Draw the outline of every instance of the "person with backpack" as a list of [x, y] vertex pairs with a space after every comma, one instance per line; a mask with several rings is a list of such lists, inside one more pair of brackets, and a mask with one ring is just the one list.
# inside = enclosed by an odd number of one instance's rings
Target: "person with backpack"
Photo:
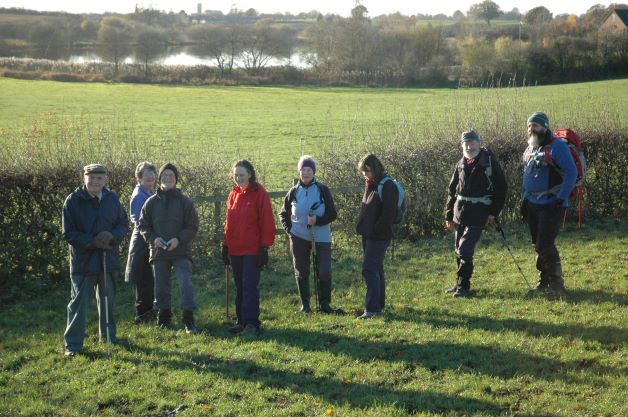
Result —
[[135, 226], [131, 236], [125, 273], [125, 282], [135, 285], [135, 310], [134, 323], [138, 324], [149, 321], [153, 318], [154, 284], [153, 272], [149, 260], [149, 246], [143, 238], [138, 229], [141, 211], [146, 200], [154, 194], [157, 172], [155, 166], [149, 162], [145, 161], [138, 164], [135, 171], [135, 175], [137, 182], [130, 199], [130, 216]]
[[577, 179], [577, 169], [569, 147], [564, 141], [557, 139], [549, 127], [549, 119], [545, 113], [536, 112], [527, 119], [528, 146], [523, 155], [523, 180], [521, 213], [527, 221], [533, 243], [537, 254], [536, 267], [539, 272], [539, 279], [535, 289], [542, 292], [549, 291], [557, 295], [565, 292], [563, 273], [560, 256], [555, 244], [555, 240], [559, 232], [562, 219], [568, 206], [568, 200]]
[[362, 236], [363, 259], [362, 273], [367, 287], [364, 312], [357, 318], [368, 319], [380, 315], [385, 305], [385, 277], [383, 263], [385, 254], [393, 235], [392, 226], [397, 217], [399, 193], [396, 183], [387, 174], [380, 160], [373, 154], [367, 154], [358, 163], [357, 168], [365, 178], [365, 189], [356, 227], [357, 233]]
[[228, 330], [242, 337], [251, 339], [257, 337], [261, 323], [259, 319], [260, 311], [260, 295], [259, 286], [261, 271], [268, 263], [268, 248], [274, 244], [276, 225], [268, 193], [261, 184], [257, 182], [255, 169], [249, 161], [241, 160], [234, 164], [231, 175], [235, 184], [227, 199], [227, 207], [225, 227], [221, 254], [224, 265], [231, 265], [236, 289], [236, 296], [235, 303], [237, 323]]
[[297, 287], [301, 301], [300, 313], [310, 313], [310, 288], [309, 284], [310, 270], [310, 253], [314, 259], [313, 272], [318, 303], [317, 310], [326, 314], [340, 314], [342, 310], [331, 307], [332, 275], [331, 271], [332, 251], [331, 244], [332, 238], [330, 225], [338, 216], [330, 189], [316, 180], [316, 162], [311, 156], [305, 155], [300, 158], [297, 164], [297, 170], [299, 174], [299, 181], [288, 191], [279, 215], [281, 223], [289, 238]]
[[195, 300], [192, 282], [192, 241], [196, 237], [199, 226], [199, 219], [193, 201], [182, 193], [177, 187], [179, 180], [179, 173], [177, 167], [171, 163], [166, 163], [159, 168], [158, 179], [160, 186], [156, 193], [147, 200], [142, 208], [138, 227], [140, 232], [150, 248], [150, 259], [153, 269], [155, 286], [154, 290], [155, 298], [154, 304], [157, 309], [157, 325], [163, 328], [169, 327], [171, 323], [171, 274], [173, 267], [179, 284], [179, 300], [182, 310], [182, 320], [186, 333], [191, 334], [197, 333], [193, 312], [197, 306]]
[[481, 139], [475, 131], [471, 130], [461, 133], [461, 141], [463, 156], [456, 165], [448, 189], [448, 198], [445, 209], [447, 230], [455, 233], [454, 244], [457, 268], [455, 285], [445, 291], [456, 297], [468, 297], [470, 293], [470, 280], [472, 276], [474, 267], [473, 260], [475, 248], [483, 230], [488, 225], [494, 223], [504, 206], [507, 190], [507, 184], [504, 173], [496, 158], [491, 151], [481, 146]]

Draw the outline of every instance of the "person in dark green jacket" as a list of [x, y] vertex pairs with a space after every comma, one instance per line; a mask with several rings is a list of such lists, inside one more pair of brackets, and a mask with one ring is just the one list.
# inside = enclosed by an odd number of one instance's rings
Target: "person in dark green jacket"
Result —
[[166, 163], [159, 170], [158, 179], [160, 186], [156, 194], [149, 198], [143, 206], [140, 218], [139, 227], [140, 232], [150, 247], [150, 261], [153, 267], [155, 282], [155, 305], [158, 315], [157, 324], [162, 327], [168, 327], [171, 323], [171, 288], [170, 281], [171, 269], [174, 267], [179, 286], [180, 301], [183, 312], [183, 322], [187, 333], [197, 333], [193, 313], [196, 308], [192, 283], [192, 251], [191, 244], [198, 231], [199, 223], [198, 216], [192, 200], [187, 197], [176, 187], [179, 176], [177, 167], [170, 163]]

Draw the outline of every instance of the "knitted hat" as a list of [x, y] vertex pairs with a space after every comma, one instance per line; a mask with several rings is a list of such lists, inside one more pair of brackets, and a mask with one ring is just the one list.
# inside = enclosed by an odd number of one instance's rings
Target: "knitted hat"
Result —
[[546, 114], [542, 112], [535, 112], [528, 118], [527, 122], [528, 124], [535, 123], [545, 128], [549, 128], [549, 120]]
[[299, 160], [297, 166], [297, 170], [300, 171], [304, 167], [308, 167], [312, 169], [315, 175], [316, 171], [316, 163], [314, 159], [310, 156], [308, 155], [303, 155]]
[[160, 167], [158, 176], [160, 183], [161, 181], [161, 177], [164, 171], [168, 169], [172, 171], [174, 171], [173, 172], [175, 176], [175, 182], [178, 183], [179, 176], [178, 171], [175, 165], [171, 163], [166, 163]]
[[474, 140], [478, 142], [479, 143], [481, 142], [480, 138], [477, 133], [473, 130], [468, 130], [470, 131], [466, 131], [461, 134], [461, 142], [465, 142], [467, 141]]
[[84, 175], [95, 174], [107, 174], [108, 172], [105, 166], [100, 164], [91, 164], [84, 167]]

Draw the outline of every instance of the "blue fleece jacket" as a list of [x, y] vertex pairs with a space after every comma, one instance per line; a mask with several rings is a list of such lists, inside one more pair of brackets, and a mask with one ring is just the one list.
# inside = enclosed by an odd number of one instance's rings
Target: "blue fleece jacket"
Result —
[[[313, 216], [322, 217], [325, 213], [325, 205], [320, 193], [319, 188], [314, 181], [307, 186], [299, 185], [296, 190], [291, 205], [291, 219], [292, 227], [290, 233], [295, 236], [307, 240], [311, 240], [310, 232], [307, 226], [308, 213], [313, 206], [318, 206], [313, 211]], [[327, 243], [331, 242], [331, 228], [329, 223], [321, 226], [315, 225], [313, 230], [315, 234], [315, 238], [316, 242], [323, 242]]]
[[[550, 144], [550, 154], [555, 166], [552, 168], [545, 160], [545, 154], [544, 150], [550, 138], [554, 135], [549, 129], [545, 140], [542, 145], [536, 148], [529, 146], [524, 153], [523, 163], [524, 167], [522, 197], [535, 204], [544, 205], [548, 205], [553, 203], [558, 199], [563, 200], [563, 207], [567, 207], [569, 196], [576, 182], [577, 176], [577, 170], [569, 149], [567, 144], [557, 137]], [[550, 184], [551, 170], [558, 170], [560, 179], [558, 192], [542, 195], [538, 194], [550, 189], [557, 184]]]
[[108, 272], [118, 271], [120, 267], [118, 245], [128, 232], [129, 224], [127, 216], [116, 194], [104, 188], [99, 204], [95, 201], [83, 186], [78, 188], [68, 196], [63, 206], [62, 223], [62, 236], [69, 243], [71, 256], [70, 272], [74, 274], [103, 273], [103, 265], [102, 260], [103, 250], [92, 246], [92, 241], [99, 232], [106, 231], [112, 233], [114, 240], [114, 245], [112, 249], [106, 251], [107, 265]]

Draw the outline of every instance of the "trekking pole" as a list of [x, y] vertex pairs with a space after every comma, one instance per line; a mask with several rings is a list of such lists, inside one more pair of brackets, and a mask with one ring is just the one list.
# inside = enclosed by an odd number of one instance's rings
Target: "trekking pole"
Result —
[[229, 319], [229, 301], [230, 279], [230, 272], [229, 265], [224, 265], [225, 271], [225, 284], [226, 282], [225, 291], [225, 310], [226, 318]]
[[522, 270], [518, 262], [514, 256], [508, 244], [504, 231], [496, 217], [495, 222], [496, 230], [501, 233], [503, 246], [507, 249], [516, 266], [528, 287], [531, 292], [532, 288], [528, 280]]
[[[315, 290], [315, 296], [317, 309], [320, 309], [318, 291], [318, 283], [317, 262], [316, 241], [314, 228], [308, 224], [308, 228], [310, 233], [312, 248], [312, 254], [313, 274]], [[310, 209], [309, 215], [312, 216], [312, 212]]]
[[110, 330], [109, 312], [108, 303], [108, 298], [107, 275], [106, 251], [107, 250], [103, 250], [103, 259], [104, 283], [105, 303], [106, 325], [107, 350], [107, 354], [110, 355], [110, 343], [111, 345]]

